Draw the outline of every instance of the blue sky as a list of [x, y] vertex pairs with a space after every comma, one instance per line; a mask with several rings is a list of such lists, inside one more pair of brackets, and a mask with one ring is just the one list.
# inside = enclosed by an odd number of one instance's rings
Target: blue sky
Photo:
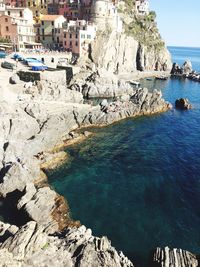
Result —
[[159, 29], [164, 40], [166, 41], [167, 45], [187, 46], [196, 47], [200, 47], [200, 0], [149, 0], [151, 10], [155, 10], [157, 14], [157, 20]]

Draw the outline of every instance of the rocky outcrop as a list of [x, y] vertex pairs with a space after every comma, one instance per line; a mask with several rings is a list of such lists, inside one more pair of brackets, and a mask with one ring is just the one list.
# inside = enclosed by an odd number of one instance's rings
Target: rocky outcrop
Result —
[[95, 64], [100, 68], [103, 68], [112, 73], [129, 73], [138, 70], [142, 71], [147, 70], [157, 70], [162, 71], [171, 70], [171, 57], [166, 47], [163, 47], [158, 50], [153, 46], [149, 47], [139, 43], [135, 38], [124, 33], [118, 33], [114, 31], [110, 33], [100, 32], [91, 47], [90, 57]]
[[198, 265], [198, 261], [196, 256], [189, 252], [181, 249], [171, 249], [167, 247], [163, 248], [165, 249], [159, 248], [157, 248], [153, 256], [153, 262], [152, 267], [170, 267], [168, 266], [175, 267], [197, 267]]
[[183, 65], [181, 67], [179, 64], [175, 63], [173, 64], [171, 72], [171, 75], [179, 75], [186, 76], [192, 73], [193, 72], [192, 67], [192, 65], [190, 61], [185, 61]]
[[1, 236], [0, 250], [1, 262], [2, 266], [15, 266], [23, 267], [28, 266], [32, 267], [45, 266], [73, 267], [77, 266], [84, 267], [94, 266], [103, 267], [107, 266], [112, 267], [133, 267], [133, 264], [124, 256], [122, 252], [118, 253], [111, 245], [111, 244], [106, 237], [99, 238], [92, 235], [92, 231], [84, 226], [77, 228], [69, 228], [65, 231], [57, 234], [51, 235], [47, 235], [45, 228], [39, 225], [35, 222], [31, 221], [22, 227], [10, 226], [2, 224], [0, 225], [3, 230]]
[[112, 98], [124, 95], [129, 95], [133, 94], [134, 90], [134, 89], [129, 83], [119, 79], [116, 75], [113, 75], [103, 69], [99, 69], [98, 71], [92, 73], [85, 77], [81, 79], [81, 82], [79, 79], [79, 75], [75, 76], [73, 80], [72, 79], [71, 84], [69, 88], [74, 91], [78, 91], [81, 92], [86, 99], [95, 98]]
[[137, 53], [136, 63], [137, 65], [137, 70], [144, 71], [152, 71], [150, 70], [159, 71], [166, 71], [171, 70], [171, 65], [172, 67], [171, 61], [171, 57], [169, 52], [166, 47], [163, 47], [158, 50], [154, 47], [152, 46], [150, 49], [149, 47], [142, 44], [140, 44]]
[[177, 100], [176, 99], [175, 106], [176, 108], [182, 110], [187, 110], [192, 108], [192, 105], [190, 104], [188, 99], [182, 98]]
[[79, 116], [77, 113], [77, 119], [81, 125], [85, 126], [92, 125], [101, 126], [110, 124], [125, 118], [138, 116], [145, 115], [149, 115], [157, 113], [166, 111], [171, 108], [171, 105], [163, 100], [161, 92], [154, 90], [153, 93], [149, 93], [147, 88], [140, 88], [139, 89], [135, 89], [134, 93], [128, 98], [129, 100], [122, 101], [118, 100], [119, 101], [112, 102], [105, 107], [107, 108], [101, 106], [97, 106], [92, 108], [90, 113], [87, 114], [82, 122], [81, 121], [82, 118], [79, 118]]

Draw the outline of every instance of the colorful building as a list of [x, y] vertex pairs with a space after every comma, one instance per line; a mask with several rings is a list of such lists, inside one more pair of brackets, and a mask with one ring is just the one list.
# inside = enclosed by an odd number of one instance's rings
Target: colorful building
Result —
[[16, 8], [8, 6], [5, 6], [4, 10], [0, 9], [0, 36], [4, 38], [8, 39], [12, 42], [14, 47], [19, 51], [23, 51], [27, 48], [33, 47], [35, 44], [35, 36], [33, 22], [33, 16], [32, 11], [27, 8]]
[[78, 56], [82, 56], [85, 53], [87, 53], [91, 43], [95, 38], [97, 29], [95, 25], [84, 20], [79, 20], [75, 21], [69, 21], [66, 28], [62, 30], [62, 36], [63, 48], [68, 51]]
[[36, 25], [36, 41], [41, 42], [46, 48], [53, 49], [60, 47], [60, 41], [59, 37], [61, 33], [63, 26], [63, 25], [66, 21], [66, 20], [63, 16], [59, 15], [42, 15], [40, 16], [40, 20]]
[[42, 14], [48, 14], [48, 0], [26, 0], [27, 4], [27, 7], [33, 12], [33, 16], [35, 17], [39, 17]]
[[117, 8], [114, 3], [109, 0], [93, 0], [91, 8], [91, 21], [98, 26], [98, 30], [103, 30], [101, 31], [108, 29], [115, 30], [119, 32], [123, 31], [122, 30], [122, 21], [119, 15], [118, 16]]

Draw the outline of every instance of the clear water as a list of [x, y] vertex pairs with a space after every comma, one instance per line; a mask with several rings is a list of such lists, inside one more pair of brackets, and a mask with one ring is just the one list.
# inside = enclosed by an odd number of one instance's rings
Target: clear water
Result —
[[[67, 150], [71, 156], [72, 161], [50, 175], [50, 183], [58, 192], [66, 197], [71, 208], [72, 217], [79, 220], [88, 227], [92, 228], [94, 235], [107, 235], [117, 249], [121, 250], [134, 261], [135, 265], [141, 267], [148, 266], [148, 260], [151, 250], [158, 246], [180, 247], [195, 253], [200, 253], [200, 148], [200, 84], [190, 81], [172, 79], [167, 81], [144, 81], [143, 83], [150, 88], [161, 89], [165, 99], [173, 103], [179, 97], [187, 97], [193, 105], [193, 110], [183, 112], [174, 110], [158, 115], [126, 120], [105, 128], [93, 130], [95, 135], [84, 142]], [[191, 49], [169, 48], [175, 58], [192, 58], [195, 63], [200, 50], [191, 53]], [[200, 56], [198, 65], [200, 69]]]

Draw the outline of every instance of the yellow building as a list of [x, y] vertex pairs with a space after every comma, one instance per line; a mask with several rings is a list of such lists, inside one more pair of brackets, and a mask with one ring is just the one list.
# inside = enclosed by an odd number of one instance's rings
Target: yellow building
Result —
[[41, 14], [46, 15], [48, 12], [48, 0], [28, 0], [27, 3], [28, 8], [32, 10], [34, 18], [35, 17], [39, 17], [40, 15]]

